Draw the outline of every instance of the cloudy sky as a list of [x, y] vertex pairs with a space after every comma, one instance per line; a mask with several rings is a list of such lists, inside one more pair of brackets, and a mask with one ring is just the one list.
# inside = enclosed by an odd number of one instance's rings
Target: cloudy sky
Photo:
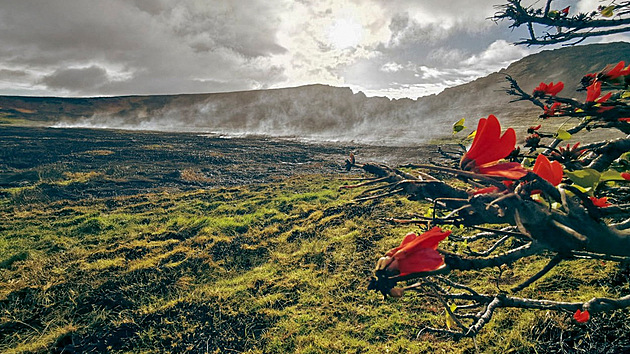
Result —
[[[496, 24], [486, 19], [495, 13], [494, 6], [501, 0], [105, 0], [3, 0], [0, 9], [0, 95], [106, 96], [113, 95], [217, 92], [286, 87], [317, 83], [351, 87], [373, 96], [416, 97], [438, 92], [447, 87], [463, 83], [497, 70], [541, 48], [515, 47], [509, 43], [523, 37], [523, 32], [511, 32], [506, 22]], [[598, 0], [556, 0], [558, 8], [569, 5], [576, 11], [596, 7]]]

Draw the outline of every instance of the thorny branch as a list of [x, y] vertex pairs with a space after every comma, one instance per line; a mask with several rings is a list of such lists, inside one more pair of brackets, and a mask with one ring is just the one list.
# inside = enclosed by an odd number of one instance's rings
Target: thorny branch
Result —
[[475, 336], [491, 319], [493, 314], [497, 309], [506, 308], [512, 308], [562, 311], [572, 313], [578, 310], [584, 310], [594, 314], [630, 307], [630, 295], [616, 299], [597, 297], [585, 302], [567, 302], [531, 299], [509, 296], [505, 294], [490, 295], [486, 294], [453, 294], [446, 291], [438, 294], [445, 299], [473, 301], [473, 306], [484, 306], [484, 309], [478, 313], [472, 318], [465, 318], [465, 316], [460, 316], [456, 311], [453, 315], [462, 321], [470, 320], [470, 325], [466, 328], [459, 331], [439, 329], [430, 327], [426, 327], [421, 330], [419, 335], [425, 332], [446, 335], [456, 338], [469, 337]]
[[598, 12], [570, 14], [570, 9], [552, 9], [552, 1], [547, 1], [544, 9], [531, 6], [526, 8], [521, 4], [521, 0], [509, 0], [506, 4], [496, 6], [497, 11], [491, 19], [496, 22], [507, 20], [512, 22], [509, 28], [517, 28], [523, 25], [527, 25], [529, 37], [523, 39], [515, 44], [538, 45], [547, 45], [575, 41], [570, 45], [579, 43], [585, 39], [630, 31], [630, 18], [627, 18], [630, 2], [626, 1], [607, 7], [601, 7]]

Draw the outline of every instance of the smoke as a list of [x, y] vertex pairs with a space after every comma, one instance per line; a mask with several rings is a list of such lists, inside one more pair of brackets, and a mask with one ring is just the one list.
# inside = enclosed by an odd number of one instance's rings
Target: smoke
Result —
[[438, 124], [434, 117], [429, 119], [422, 105], [410, 99], [395, 100], [379, 97], [367, 97], [362, 93], [353, 93], [349, 88], [338, 88], [321, 85], [312, 85], [295, 88], [205, 95], [175, 96], [158, 106], [149, 96], [140, 104], [136, 103], [134, 108], [127, 107], [116, 112], [98, 112], [88, 117], [73, 119], [67, 118], [55, 124], [54, 127], [73, 127], [165, 131], [199, 132], [230, 136], [260, 135], [279, 138], [287, 138], [319, 142], [352, 142], [375, 145], [406, 146], [426, 142], [445, 132], [443, 124]]

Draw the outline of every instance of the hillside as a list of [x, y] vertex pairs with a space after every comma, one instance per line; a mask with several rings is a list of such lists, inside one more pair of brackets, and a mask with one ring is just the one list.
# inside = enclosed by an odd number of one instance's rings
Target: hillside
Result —
[[[506, 75], [512, 76], [526, 92], [531, 92], [541, 82], [556, 82], [561, 81], [565, 83], [565, 88], [561, 95], [583, 99], [586, 93], [576, 91], [581, 78], [586, 73], [597, 72], [610, 63], [616, 63], [622, 60], [628, 62], [630, 57], [630, 43], [619, 42], [607, 44], [595, 44], [550, 50], [531, 55], [511, 64], [505, 69], [463, 85], [447, 89], [438, 95], [421, 98], [418, 103], [427, 112], [441, 112], [438, 117], [452, 121], [452, 116], [479, 117], [494, 113], [511, 126], [527, 125], [531, 123], [532, 119], [540, 114], [539, 109], [527, 102], [510, 102], [513, 98], [506, 94], [504, 90], [510, 86], [505, 79]], [[527, 122], [521, 122], [524, 117]]]
[[403, 99], [399, 100], [366, 96], [360, 92], [355, 94], [348, 88], [314, 85], [290, 88], [224, 93], [185, 95], [109, 97], [99, 98], [0, 97], [0, 118], [23, 120], [56, 126], [114, 128], [173, 131], [207, 131], [225, 134], [260, 134], [274, 136], [297, 136], [319, 140], [330, 140], [376, 142], [380, 144], [414, 144], [448, 134], [448, 126], [461, 117], [475, 119], [493, 113], [512, 126], [529, 126], [539, 113], [532, 105], [525, 103], [509, 103], [511, 98], [504, 93], [506, 86], [505, 75], [512, 75], [528, 92], [541, 82], [560, 81], [567, 83], [564, 94], [569, 95], [584, 73], [598, 71], [607, 64], [630, 58], [630, 43], [612, 43], [569, 47], [528, 56], [505, 69], [469, 83], [448, 89], [437, 95], [423, 97], [416, 100]]

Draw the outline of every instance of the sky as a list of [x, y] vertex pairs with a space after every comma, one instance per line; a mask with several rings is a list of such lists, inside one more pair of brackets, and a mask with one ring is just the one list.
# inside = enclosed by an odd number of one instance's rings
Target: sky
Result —
[[[106, 0], [3, 0], [0, 9], [0, 95], [57, 96], [102, 96], [225, 92], [319, 84], [348, 87], [371, 96], [402, 97], [414, 98], [440, 92], [447, 87], [459, 85], [498, 70], [523, 57], [542, 49], [510, 44], [524, 36], [523, 32], [509, 30], [507, 22], [495, 23], [487, 19], [497, 11], [493, 5], [501, 4], [501, 0]], [[559, 8], [569, 5], [576, 11], [596, 8], [599, 0], [559, 1], [554, 2]]]

